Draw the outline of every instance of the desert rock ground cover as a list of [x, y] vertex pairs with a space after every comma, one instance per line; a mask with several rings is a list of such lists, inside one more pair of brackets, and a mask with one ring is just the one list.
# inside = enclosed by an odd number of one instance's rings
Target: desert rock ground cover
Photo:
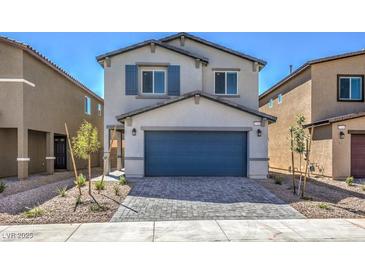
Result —
[[[78, 188], [74, 186], [72, 179], [70, 179], [44, 185], [39, 187], [9, 195], [5, 197], [0, 197], [0, 224], [35, 224], [58, 223], [74, 223], [97, 222], [108, 222], [111, 218], [129, 192], [131, 186], [125, 185], [121, 185], [117, 182], [105, 182], [105, 189], [98, 192], [95, 188], [95, 182], [93, 182], [92, 191], [101, 208], [98, 207], [87, 193], [88, 189], [87, 186], [83, 187], [80, 203], [76, 206], [76, 202], [79, 195]], [[41, 216], [35, 217], [27, 217], [25, 212], [32, 208], [38, 208]], [[61, 197], [57, 190], [63, 187], [68, 187], [65, 197]]]
[[302, 199], [298, 196], [294, 196], [292, 190], [292, 183], [290, 175], [282, 174], [273, 174], [274, 177], [280, 176], [281, 180], [281, 184], [277, 184], [274, 179], [260, 180], [256, 181], [269, 190], [281, 199], [293, 207], [308, 218], [365, 218], [365, 190], [364, 185], [356, 184], [349, 186], [343, 181], [338, 181], [322, 178], [311, 178], [307, 184], [306, 193], [306, 199]]

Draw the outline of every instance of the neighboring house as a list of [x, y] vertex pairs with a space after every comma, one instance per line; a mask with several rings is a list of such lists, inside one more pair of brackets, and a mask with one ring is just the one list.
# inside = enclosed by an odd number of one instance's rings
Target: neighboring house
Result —
[[[104, 150], [108, 152], [109, 140], [113, 127], [118, 128], [118, 168], [124, 159], [126, 175], [130, 177], [155, 176], [246, 176], [252, 178], [265, 178], [268, 173], [267, 138], [267, 124], [275, 121], [275, 117], [262, 113], [258, 111], [258, 76], [265, 63], [261, 60], [207, 41], [187, 33], [181, 33], [159, 40], [150, 40], [98, 56], [97, 60], [104, 68], [105, 85]], [[122, 137], [125, 142], [125, 156], [122, 161]], [[110, 169], [110, 162], [105, 161], [105, 172]]]
[[[52, 174], [55, 169], [72, 169], [72, 164], [68, 152], [65, 128], [64, 124], [67, 123], [71, 137], [75, 136], [77, 130], [84, 119], [90, 122], [99, 129], [101, 143], [103, 140], [103, 99], [98, 96], [57, 66], [29, 46], [0, 36], [0, 163], [0, 177], [17, 176], [21, 179], [26, 178], [28, 174], [45, 172]], [[101, 153], [93, 157], [92, 166], [99, 166], [102, 160]], [[78, 161], [78, 168], [86, 167], [86, 161]]]
[[289, 127], [295, 124], [296, 115], [301, 113], [305, 116], [308, 129], [314, 127], [313, 142], [310, 159], [313, 173], [335, 178], [344, 178], [351, 175], [357, 177], [365, 177], [365, 114], [364, 91], [365, 59], [365, 50], [345, 54], [309, 61], [279, 82], [260, 96], [260, 110], [278, 117], [277, 122], [269, 127], [269, 148], [270, 168], [274, 171], [287, 171], [291, 169], [291, 156], [289, 138]]

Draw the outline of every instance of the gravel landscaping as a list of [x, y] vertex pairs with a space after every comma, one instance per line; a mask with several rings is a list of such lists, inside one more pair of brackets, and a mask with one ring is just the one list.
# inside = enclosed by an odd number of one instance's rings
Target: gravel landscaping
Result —
[[[79, 195], [78, 188], [74, 186], [72, 179], [68, 179], [35, 188], [3, 197], [0, 197], [0, 225], [15, 224], [36, 224], [59, 223], [76, 223], [99, 222], [108, 222], [111, 218], [129, 192], [131, 186], [125, 185], [121, 186], [118, 182], [105, 182], [105, 189], [99, 193], [95, 188], [95, 183], [93, 182], [92, 190], [93, 195], [101, 206], [101, 209], [96, 205], [88, 194], [88, 186], [82, 187], [82, 194], [81, 203], [75, 208], [76, 202]], [[39, 208], [41, 216], [30, 218], [25, 215], [25, 210], [35, 207]], [[57, 192], [57, 188], [64, 187], [70, 188], [66, 192], [66, 197], [61, 197]], [[118, 196], [115, 189], [119, 189]]]
[[337, 181], [325, 178], [312, 178], [307, 182], [306, 199], [302, 199], [292, 194], [292, 185], [291, 176], [286, 174], [275, 174], [270, 177], [279, 176], [282, 180], [282, 184], [276, 184], [274, 179], [260, 180], [256, 181], [263, 186], [304, 215], [309, 218], [365, 218], [365, 196], [364, 185], [356, 184], [349, 186], [343, 181]]

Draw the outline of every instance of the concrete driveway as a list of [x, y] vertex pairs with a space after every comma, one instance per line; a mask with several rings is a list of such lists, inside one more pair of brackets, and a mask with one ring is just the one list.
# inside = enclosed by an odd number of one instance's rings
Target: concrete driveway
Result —
[[161, 178], [150, 178], [136, 179], [132, 181], [134, 185], [130, 193], [113, 217], [111, 222], [152, 221], [199, 220], [227, 220], [232, 219], [236, 220], [245, 219], [282, 219], [305, 218], [300, 213], [282, 201], [273, 194], [252, 180], [246, 178], [230, 177], [165, 177]]

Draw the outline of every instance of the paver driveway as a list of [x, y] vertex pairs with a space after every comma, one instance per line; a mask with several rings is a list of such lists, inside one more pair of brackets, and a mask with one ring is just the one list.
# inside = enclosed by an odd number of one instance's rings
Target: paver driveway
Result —
[[131, 191], [111, 220], [112, 222], [131, 221], [197, 220], [201, 220], [212, 219], [216, 220], [225, 219], [275, 219], [304, 218], [302, 215], [290, 206], [286, 204], [270, 192], [250, 179], [233, 177], [164, 177], [162, 178], [145, 178], [133, 180], [134, 185]]

